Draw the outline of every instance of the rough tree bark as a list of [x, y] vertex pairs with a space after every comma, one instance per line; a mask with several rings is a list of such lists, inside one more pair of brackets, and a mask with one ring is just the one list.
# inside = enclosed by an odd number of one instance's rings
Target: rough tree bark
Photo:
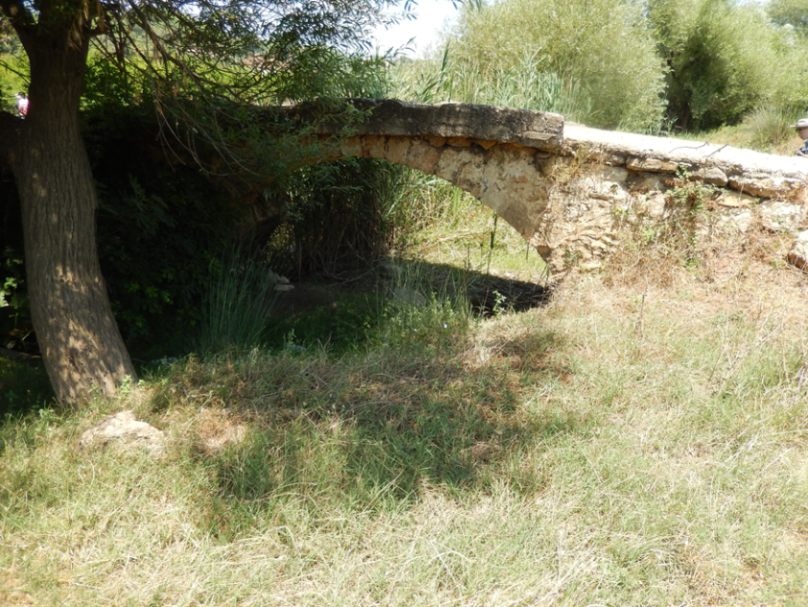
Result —
[[74, 405], [82, 402], [96, 390], [103, 394], [112, 394], [127, 375], [136, 380], [136, 373], [114, 318], [97, 256], [95, 225], [96, 195], [90, 166], [80, 131], [79, 104], [87, 56], [89, 35], [81, 35], [74, 25], [67, 27], [50, 27], [18, 32], [30, 62], [29, 112], [24, 121], [5, 114], [0, 121], [0, 159], [12, 168], [22, 203], [26, 272], [33, 324], [51, 382], [60, 402]]

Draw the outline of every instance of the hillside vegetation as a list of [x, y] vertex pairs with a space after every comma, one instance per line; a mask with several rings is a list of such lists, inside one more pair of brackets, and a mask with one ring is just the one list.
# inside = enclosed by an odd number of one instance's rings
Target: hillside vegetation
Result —
[[700, 132], [743, 123], [759, 112], [779, 113], [782, 126], [805, 114], [808, 86], [800, 76], [808, 54], [805, 24], [808, 9], [803, 0], [773, 0], [763, 3], [728, 0], [505, 0], [498, 2], [464, 4], [457, 25], [445, 32], [443, 44], [430, 59], [398, 63], [394, 70], [393, 96], [426, 100], [483, 103], [562, 113], [569, 119], [595, 127], [645, 133]]

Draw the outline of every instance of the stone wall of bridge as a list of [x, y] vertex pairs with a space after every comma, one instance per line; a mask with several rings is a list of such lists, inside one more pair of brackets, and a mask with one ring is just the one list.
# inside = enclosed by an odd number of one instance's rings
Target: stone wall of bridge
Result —
[[627, 229], [646, 227], [650, 232], [659, 222], [692, 231], [692, 237], [703, 245], [713, 238], [742, 241], [754, 229], [795, 235], [806, 226], [806, 198], [808, 194], [808, 159], [770, 155], [731, 147], [678, 139], [645, 136], [598, 130], [567, 123], [564, 132], [564, 143], [547, 166], [550, 182], [548, 202], [531, 241], [542, 254], [553, 272], [563, 272], [573, 264], [586, 268], [597, 268]]
[[634, 166], [616, 159], [605, 159], [597, 153], [579, 151], [583, 157], [574, 162], [568, 157], [556, 157], [551, 161], [548, 203], [537, 224], [531, 242], [542, 255], [553, 273], [564, 273], [573, 265], [586, 269], [597, 269], [627, 231], [647, 232], [649, 236], [667, 227], [687, 231], [697, 247], [705, 247], [715, 240], [740, 243], [756, 229], [795, 235], [806, 226], [806, 189], [804, 180], [763, 177], [750, 178], [743, 188], [733, 188], [698, 170], [691, 172], [687, 165], [663, 167]]

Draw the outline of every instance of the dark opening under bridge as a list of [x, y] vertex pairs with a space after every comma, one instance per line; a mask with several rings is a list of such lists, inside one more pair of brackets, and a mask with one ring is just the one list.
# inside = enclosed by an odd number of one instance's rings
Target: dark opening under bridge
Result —
[[327, 120], [319, 119], [314, 107], [307, 105], [284, 108], [281, 112], [331, 144], [326, 146], [322, 161], [352, 156], [390, 161], [437, 176], [472, 194], [516, 229], [557, 270], [561, 252], [582, 246], [590, 250], [608, 248], [616, 210], [651, 203], [664, 206], [664, 194], [675, 176], [701, 181], [727, 191], [729, 207], [741, 207], [745, 197], [803, 202], [808, 176], [808, 159], [778, 156], [693, 141], [598, 130], [567, 122], [558, 114], [468, 104], [448, 103], [429, 105], [388, 100], [352, 99], [345, 114], [331, 114]]

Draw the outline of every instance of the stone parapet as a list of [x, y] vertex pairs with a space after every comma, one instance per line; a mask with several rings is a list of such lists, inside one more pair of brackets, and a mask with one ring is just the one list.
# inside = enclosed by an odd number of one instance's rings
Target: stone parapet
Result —
[[691, 177], [701, 179], [705, 182], [727, 187], [756, 196], [771, 198], [784, 195], [808, 183], [808, 159], [795, 156], [780, 156], [727, 146], [674, 138], [660, 137], [595, 129], [573, 123], [566, 123], [564, 127], [564, 143], [561, 149], [562, 154], [572, 156], [584, 152], [593, 157], [601, 157], [606, 164], [625, 165], [630, 170], [673, 174], [684, 169]]

